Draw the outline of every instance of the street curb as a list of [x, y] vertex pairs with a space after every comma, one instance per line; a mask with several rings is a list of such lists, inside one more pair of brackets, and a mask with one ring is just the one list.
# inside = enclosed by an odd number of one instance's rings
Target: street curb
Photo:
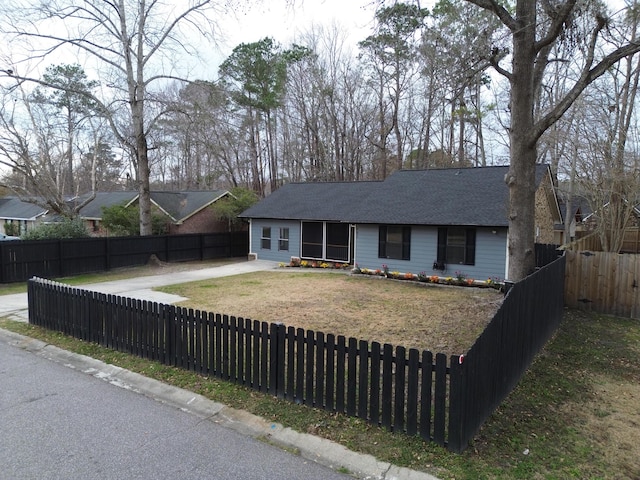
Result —
[[0, 328], [0, 341], [38, 355], [49, 360], [108, 382], [113, 385], [144, 395], [155, 400], [238, 432], [269, 443], [289, 451], [295, 452], [304, 458], [336, 470], [343, 470], [357, 478], [369, 480], [439, 480], [427, 473], [396, 466], [386, 462], [379, 461], [373, 456], [354, 452], [335, 442], [308, 434], [298, 432], [244, 411], [235, 409], [208, 399], [203, 396], [187, 390], [164, 383], [84, 355], [73, 353], [41, 341]]

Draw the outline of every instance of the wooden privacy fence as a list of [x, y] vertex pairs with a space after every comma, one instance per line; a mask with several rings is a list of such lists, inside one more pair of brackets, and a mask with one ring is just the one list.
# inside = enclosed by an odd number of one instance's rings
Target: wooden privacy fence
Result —
[[361, 418], [395, 432], [402, 432], [435, 442], [455, 452], [463, 451], [482, 424], [511, 390], [559, 323], [563, 311], [564, 257], [544, 267], [511, 288], [497, 314], [465, 356], [438, 354], [354, 339], [253, 320], [93, 292], [35, 278], [28, 282], [29, 319], [31, 323], [121, 351], [229, 381], [297, 403]]
[[[565, 247], [567, 250], [578, 251], [602, 251], [602, 244], [600, 234], [596, 231], [584, 234], [584, 232], [582, 237], [576, 239]], [[640, 227], [628, 227], [624, 232], [623, 241], [621, 246], [620, 253], [631, 253], [635, 254], [640, 253]]]
[[640, 318], [640, 254], [621, 254], [606, 252], [578, 251], [566, 251], [567, 262], [565, 284], [565, 304], [570, 307], [631, 318]]
[[23, 282], [34, 276], [47, 277], [61, 277], [93, 272], [107, 271], [114, 268], [142, 265], [146, 264], [153, 253], [162, 261], [170, 262], [187, 261], [197, 261], [220, 258], [246, 256], [248, 252], [248, 232], [230, 232], [223, 233], [171, 235], [136, 237], [107, 237], [91, 238], [0, 242], [0, 283]]

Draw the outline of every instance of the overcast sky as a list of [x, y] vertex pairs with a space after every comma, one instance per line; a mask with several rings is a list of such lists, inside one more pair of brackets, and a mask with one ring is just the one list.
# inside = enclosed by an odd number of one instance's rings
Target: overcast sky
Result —
[[282, 43], [288, 43], [298, 32], [308, 30], [313, 23], [322, 24], [329, 24], [334, 21], [344, 26], [346, 30], [354, 33], [361, 32], [368, 32], [371, 26], [375, 10], [371, 0], [297, 0], [294, 6], [287, 6], [284, 0], [269, 1], [264, 0], [259, 5], [251, 7], [245, 12], [237, 12], [236, 19], [230, 18], [231, 23], [226, 29], [235, 45], [242, 42], [248, 43], [259, 40], [267, 36], [273, 37]]

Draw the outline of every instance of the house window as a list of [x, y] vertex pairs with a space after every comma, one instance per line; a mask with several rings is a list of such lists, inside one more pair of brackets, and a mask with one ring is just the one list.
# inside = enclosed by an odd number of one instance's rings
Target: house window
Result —
[[383, 258], [405, 260], [410, 260], [411, 228], [406, 226], [389, 226], [381, 225], [379, 228], [379, 249], [378, 254], [379, 258]]
[[449, 227], [442, 227], [438, 229], [438, 263], [447, 264], [475, 265], [475, 260], [476, 230], [473, 228]]
[[278, 250], [283, 251], [288, 251], [289, 249], [289, 228], [280, 228], [279, 231], [279, 235]]
[[261, 244], [261, 248], [265, 250], [270, 250], [271, 248], [271, 228], [269, 227], [263, 227], [262, 229]]

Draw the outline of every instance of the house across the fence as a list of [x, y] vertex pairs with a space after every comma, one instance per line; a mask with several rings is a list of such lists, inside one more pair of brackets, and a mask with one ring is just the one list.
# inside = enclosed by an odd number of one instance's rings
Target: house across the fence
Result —
[[[226, 232], [230, 229], [228, 223], [220, 220], [211, 207], [217, 202], [232, 195], [229, 190], [217, 190], [189, 191], [150, 191], [152, 208], [166, 220], [168, 234], [211, 233]], [[69, 208], [79, 208], [78, 215], [85, 223], [89, 232], [95, 236], [103, 236], [107, 234], [102, 225], [103, 209], [119, 205], [136, 210], [139, 194], [135, 191], [114, 191], [112, 192], [98, 192], [79, 196], [68, 200]], [[36, 203], [22, 200], [15, 197], [0, 198], [0, 233], [2, 233], [5, 223], [18, 225], [20, 234], [27, 232], [43, 221], [48, 222], [59, 222], [59, 216], [51, 214], [50, 210]]]

